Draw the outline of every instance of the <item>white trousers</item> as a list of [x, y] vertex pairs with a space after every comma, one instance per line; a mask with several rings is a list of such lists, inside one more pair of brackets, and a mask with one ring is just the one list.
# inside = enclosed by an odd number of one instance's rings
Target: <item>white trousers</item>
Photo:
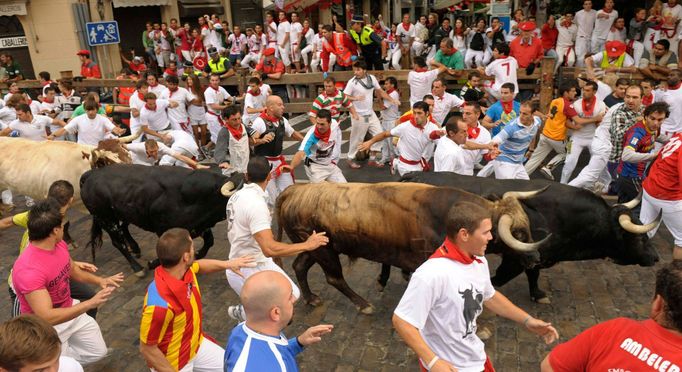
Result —
[[254, 62], [256, 65], [259, 61], [262, 53], [248, 53], [241, 62], [242, 69], [243, 68], [251, 68], [249, 63]]
[[400, 159], [395, 159], [393, 163], [394, 170], [397, 171], [400, 176], [402, 176], [408, 173], [413, 172], [423, 172], [423, 168], [421, 163], [412, 165], [399, 160]]
[[208, 125], [207, 125], [210, 135], [210, 141], [214, 143], [214, 144], [217, 143], [218, 134], [221, 128], [220, 122], [216, 116], [207, 112], [206, 115], [206, 121]]
[[310, 55], [312, 52], [313, 48], [313, 44], [310, 44], [301, 50], [301, 56], [303, 63], [305, 66], [309, 66], [309, 61], [311, 60]]
[[496, 161], [491, 161], [486, 164], [476, 175], [478, 176], [476, 177], [484, 177], [482, 178], [488, 177], [494, 173], [494, 167], [493, 163]]
[[[682, 200], [663, 200], [655, 198], [650, 195], [644, 189], [640, 217], [640, 221], [644, 224], [650, 223], [656, 219], [662, 210], [662, 220], [668, 229], [673, 237], [675, 246], [682, 247]], [[654, 236], [661, 224], [647, 233], [650, 238]]]
[[566, 158], [562, 172], [560, 183], [567, 184], [570, 177], [575, 169], [580, 156], [583, 150], [587, 149], [592, 154], [590, 147], [592, 142], [591, 138], [572, 137], [569, 141], [567, 148], [567, 153]]
[[[283, 172], [278, 176], [276, 178], [274, 173], [273, 173], [270, 180], [266, 186], [266, 190], [269, 196], [268, 203], [270, 207], [274, 207], [276, 199], [280, 193], [284, 191], [287, 187], [294, 184], [294, 180], [292, 174], [288, 172]], [[268, 160], [272, 167], [273, 171], [280, 166], [281, 162], [280, 160]]]
[[578, 67], [585, 67], [585, 57], [587, 53], [591, 53], [591, 41], [589, 37], [577, 37], [575, 43], [576, 65]]
[[288, 44], [283, 48], [279, 45], [278, 48], [281, 60], [284, 65], [288, 67], [291, 63], [290, 54], [291, 56], [291, 51], [290, 44]]
[[[79, 316], [69, 321], [54, 326], [62, 343], [62, 356], [70, 357], [82, 364], [94, 363], [107, 355], [107, 347], [102, 335], [100, 328], [96, 321], [87, 314], [84, 313]], [[79, 302], [74, 299], [74, 305]]]
[[347, 182], [342, 172], [339, 167], [335, 164], [323, 165], [314, 163], [310, 163], [310, 165], [304, 167], [306, 174], [308, 178], [311, 183], [320, 183], [326, 181], [334, 183], [345, 183]]
[[632, 56], [634, 60], [634, 66], [638, 66], [644, 51], [644, 46], [641, 42], [637, 41], [634, 41], [633, 46]]
[[[370, 115], [364, 116], [359, 116], [359, 120], [351, 119], [350, 147], [348, 151], [348, 159], [350, 160], [354, 159], [357, 153], [358, 147], [363, 141], [368, 130], [372, 137], [382, 132], [382, 127], [378, 118], [373, 111]], [[381, 143], [374, 143], [370, 150], [373, 152], [381, 152]]]
[[[317, 51], [312, 57], [312, 60], [310, 65], [313, 72], [320, 72], [321, 70], [321, 52]], [[328, 69], [329, 71], [333, 71], [333, 66], [335, 65], [336, 61], [336, 55], [334, 54], [330, 54], [329, 57], [329, 64]]]
[[593, 34], [591, 40], [591, 50], [592, 54], [595, 54], [600, 53], [604, 51], [606, 39], [601, 38], [599, 37], [595, 34]]
[[[201, 343], [195, 357], [184, 366], [179, 372], [224, 372], [224, 356], [225, 350], [221, 347], [208, 339], [204, 338]], [[151, 371], [155, 371], [153, 368]]]
[[598, 138], [594, 138], [590, 147], [591, 158], [588, 164], [581, 171], [578, 176], [567, 184], [571, 186], [581, 188], [592, 188], [595, 182], [599, 180], [602, 184], [607, 185], [611, 182], [611, 177], [607, 169], [607, 164], [611, 149], [611, 144]]
[[527, 174], [530, 175], [539, 167], [542, 162], [551, 152], [553, 150], [557, 153], [546, 166], [550, 169], [552, 169], [563, 161], [566, 156], [566, 145], [564, 141], [558, 141], [550, 139], [544, 135], [541, 134], [537, 146], [525, 166]]
[[[383, 141], [382, 152], [382, 162], [386, 162], [392, 160], [396, 156], [395, 147], [393, 143], [393, 138], [389, 137]], [[395, 127], [395, 120], [382, 120], [381, 123], [382, 129], [385, 131], [389, 131]]]
[[505, 162], [503, 161], [493, 160], [492, 163], [496, 179], [518, 179], [529, 180], [529, 177], [523, 165], [524, 164]]
[[417, 56], [422, 54], [426, 45], [425, 43], [418, 41], [414, 41], [412, 45], [412, 50], [411, 52], [413, 56]]
[[561, 47], [557, 46], [556, 49], [557, 56], [557, 60], [555, 68], [555, 72], [566, 60], [566, 64], [568, 67], [572, 67], [576, 65], [576, 47]]
[[402, 55], [402, 51], [400, 47], [398, 47], [394, 49], [389, 49], [387, 53], [387, 59], [389, 62], [384, 64], [384, 69], [387, 70], [392, 66], [395, 70], [400, 70], [401, 68], [400, 62]]
[[228, 282], [231, 287], [239, 296], [246, 280], [252, 275], [262, 271], [275, 271], [281, 273], [288, 279], [292, 286], [293, 294], [297, 300], [300, 296], [300, 291], [298, 287], [281, 267], [276, 264], [271, 258], [267, 258], [266, 261], [259, 263], [254, 267], [246, 267], [241, 269], [242, 277], [230, 270], [226, 270], [226, 274]]
[[473, 68], [473, 63], [475, 63], [477, 67], [485, 67], [485, 51], [477, 51], [468, 49], [466, 53], [464, 63], [465, 61], [465, 66], [469, 69]]

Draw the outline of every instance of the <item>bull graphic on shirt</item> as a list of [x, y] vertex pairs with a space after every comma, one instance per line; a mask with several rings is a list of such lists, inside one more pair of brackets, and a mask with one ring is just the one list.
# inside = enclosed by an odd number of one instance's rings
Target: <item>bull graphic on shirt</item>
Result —
[[476, 317], [482, 310], [483, 296], [482, 292], [475, 290], [471, 284], [471, 288], [463, 291], [459, 291], [459, 293], [462, 297], [464, 301], [463, 308], [463, 315], [465, 322], [465, 332], [462, 338], [465, 338], [474, 333], [476, 329], [475, 322]]
[[320, 146], [320, 142], [318, 142], [318, 147], [316, 151], [316, 158], [320, 159], [325, 158], [327, 158], [331, 156], [335, 145], [335, 141], [331, 140], [330, 139], [327, 146]]

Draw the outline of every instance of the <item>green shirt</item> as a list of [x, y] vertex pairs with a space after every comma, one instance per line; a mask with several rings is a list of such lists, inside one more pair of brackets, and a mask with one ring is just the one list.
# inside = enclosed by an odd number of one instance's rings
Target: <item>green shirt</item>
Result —
[[2, 66], [5, 70], [5, 75], [6, 73], [8, 79], [13, 79], [21, 75], [22, 77], [21, 69], [20, 65], [16, 62], [14, 60], [11, 64]]
[[[70, 118], [74, 118], [82, 115], [86, 113], [83, 103], [74, 110]], [[98, 114], [106, 116], [106, 112], [104, 107], [101, 104], [98, 110]]]
[[440, 49], [436, 54], [434, 58], [435, 61], [440, 63], [451, 69], [456, 69], [460, 70], [464, 69], [464, 59], [461, 53], [458, 51], [450, 55], [445, 55]]

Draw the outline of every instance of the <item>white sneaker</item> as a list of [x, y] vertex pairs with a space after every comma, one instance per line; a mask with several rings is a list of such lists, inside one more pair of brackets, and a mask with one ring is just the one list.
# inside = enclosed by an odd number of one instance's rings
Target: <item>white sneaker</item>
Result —
[[555, 179], [550, 169], [545, 166], [540, 169], [540, 173], [546, 178], [549, 180], [550, 180], [554, 181]]
[[239, 305], [235, 305], [231, 306], [228, 307], [228, 316], [233, 319], [238, 321], [240, 323], [245, 321], [245, 315], [243, 307], [240, 303]]

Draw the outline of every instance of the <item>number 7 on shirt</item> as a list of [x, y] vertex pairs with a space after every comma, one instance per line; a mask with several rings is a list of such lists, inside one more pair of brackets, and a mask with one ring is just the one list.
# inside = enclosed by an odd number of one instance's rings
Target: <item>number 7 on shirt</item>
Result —
[[506, 62], [501, 64], [501, 66], [507, 67], [506, 68], [506, 76], [509, 76], [510, 74], [510, 62]]

